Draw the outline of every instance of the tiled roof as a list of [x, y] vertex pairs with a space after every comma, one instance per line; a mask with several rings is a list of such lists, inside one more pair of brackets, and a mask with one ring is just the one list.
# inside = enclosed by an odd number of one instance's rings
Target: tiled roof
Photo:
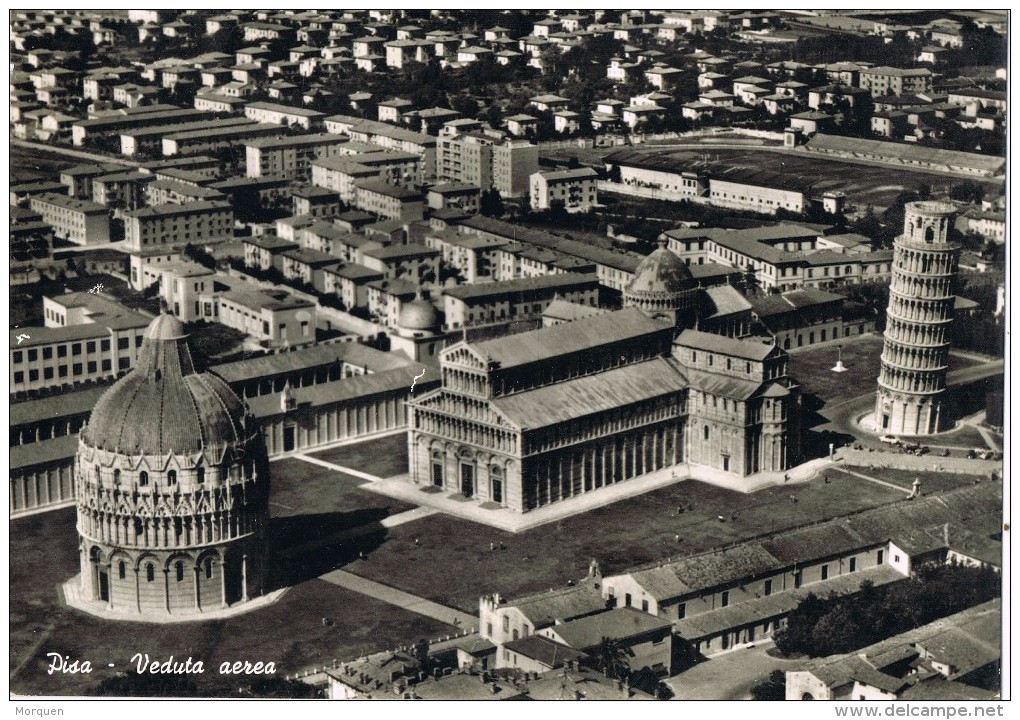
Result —
[[[625, 408], [639, 402], [682, 391], [688, 387], [684, 376], [673, 364], [661, 358], [646, 361], [490, 400], [495, 408], [520, 427], [533, 430], [554, 425], [584, 416]], [[580, 320], [568, 325], [576, 325], [586, 321]]]

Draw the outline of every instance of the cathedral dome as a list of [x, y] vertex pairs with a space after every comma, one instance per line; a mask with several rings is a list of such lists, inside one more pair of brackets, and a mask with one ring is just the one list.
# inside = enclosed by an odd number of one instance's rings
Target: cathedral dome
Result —
[[439, 314], [433, 304], [419, 295], [415, 300], [405, 303], [400, 312], [398, 320], [399, 329], [415, 332], [436, 332], [440, 326]]
[[82, 434], [83, 441], [94, 447], [136, 455], [184, 454], [223, 448], [247, 442], [245, 406], [222, 379], [195, 371], [186, 339], [184, 326], [176, 317], [162, 313], [146, 328], [136, 367], [100, 397]]
[[641, 261], [635, 271], [633, 280], [627, 287], [627, 292], [646, 293], [674, 293], [691, 289], [696, 283], [687, 265], [674, 253], [665, 247], [665, 243]]

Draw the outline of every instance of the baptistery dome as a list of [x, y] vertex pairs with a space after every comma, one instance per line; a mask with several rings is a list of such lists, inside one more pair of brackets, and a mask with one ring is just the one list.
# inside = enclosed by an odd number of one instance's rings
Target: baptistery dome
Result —
[[222, 379], [195, 371], [182, 322], [165, 313], [154, 319], [145, 332], [136, 367], [102, 395], [80, 436], [74, 471], [81, 567], [79, 597], [67, 601], [95, 614], [159, 621], [182, 615], [199, 615], [211, 611], [235, 611], [265, 591], [267, 554], [265, 532], [268, 523], [269, 467], [262, 432], [243, 404]]

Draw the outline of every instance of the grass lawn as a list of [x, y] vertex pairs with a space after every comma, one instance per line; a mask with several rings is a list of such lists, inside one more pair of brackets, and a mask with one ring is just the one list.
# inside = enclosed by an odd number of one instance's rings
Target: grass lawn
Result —
[[[876, 389], [880, 370], [883, 339], [879, 333], [849, 338], [842, 346], [841, 357], [847, 372], [835, 373], [831, 371], [839, 356], [836, 346], [830, 345], [791, 352], [788, 372], [802, 387], [804, 392], [815, 395], [829, 405], [837, 404], [859, 396], [863, 393]], [[949, 358], [949, 372], [978, 364], [974, 360], [954, 355]]]
[[[294, 458], [288, 458], [271, 463], [271, 512], [274, 517], [286, 517], [306, 515], [310, 513], [325, 513], [363, 511], [379, 511], [379, 518], [413, 509], [413, 505], [362, 489], [367, 481]], [[362, 465], [351, 465], [358, 468]]]
[[[695, 482], [682, 483], [515, 535], [447, 516], [436, 515], [390, 529], [384, 542], [365, 559], [348, 565], [350, 571], [468, 612], [476, 612], [479, 595], [498, 591], [508, 598], [557, 586], [584, 576], [591, 558], [598, 559], [605, 573], [616, 573], [645, 562], [702, 551], [724, 543], [903, 499], [903, 493], [844, 474], [827, 484], [821, 482], [762, 491], [746, 495]], [[495, 543], [498, 549], [489, 552], [489, 543]], [[676, 514], [682, 504], [686, 511]]]
[[399, 433], [394, 435], [355, 444], [337, 447], [309, 454], [322, 460], [384, 478], [408, 473], [407, 437], [404, 433]]
[[[847, 469], [897, 485], [909, 490], [912, 486], [915, 478], [921, 481], [920, 491], [922, 495], [937, 494], [965, 486], [973, 486], [976, 476], [958, 473], [944, 472], [936, 473], [914, 470], [887, 468], [877, 470], [860, 467], [848, 466]], [[830, 477], [834, 479], [833, 473], [838, 471], [830, 471]]]
[[[233, 619], [161, 626], [141, 623], [104, 621], [60, 605], [56, 587], [79, 571], [73, 507], [12, 521], [10, 557], [10, 680], [12, 692], [34, 695], [83, 695], [115, 671], [127, 671], [133, 653], [148, 653], [152, 658], [185, 660], [189, 656], [205, 663], [205, 674], [188, 676], [202, 687], [212, 687], [233, 681], [217, 673], [220, 662], [244, 660], [275, 662], [279, 676], [336, 659], [345, 659], [452, 632], [450, 626], [313, 578], [294, 587], [276, 604]], [[92, 662], [94, 673], [87, 675], [47, 674], [49, 651]], [[333, 618], [333, 626], [322, 626], [321, 617]]]

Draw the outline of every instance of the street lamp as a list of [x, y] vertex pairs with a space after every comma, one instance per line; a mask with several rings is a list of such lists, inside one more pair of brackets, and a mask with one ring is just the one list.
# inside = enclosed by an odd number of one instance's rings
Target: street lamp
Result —
[[830, 371], [840, 373], [848, 371], [847, 369], [843, 364], [841, 358], [841, 345], [837, 345], [838, 357], [837, 363]]

